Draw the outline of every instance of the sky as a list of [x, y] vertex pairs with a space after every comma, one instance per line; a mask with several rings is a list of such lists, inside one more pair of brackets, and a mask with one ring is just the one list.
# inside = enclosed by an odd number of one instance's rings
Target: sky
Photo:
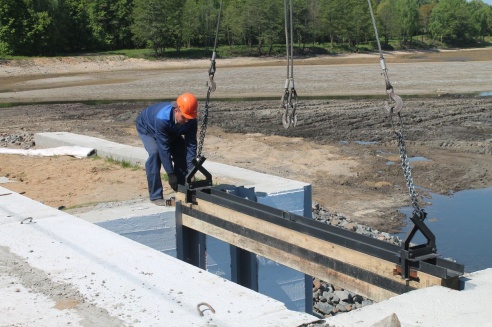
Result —
[[[482, 0], [485, 4], [492, 5], [492, 0]], [[468, 0], [466, 1], [470, 2], [470, 0]]]

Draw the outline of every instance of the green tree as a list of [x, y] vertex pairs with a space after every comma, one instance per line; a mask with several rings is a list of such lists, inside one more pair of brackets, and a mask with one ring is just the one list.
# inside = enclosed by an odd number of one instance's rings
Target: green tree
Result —
[[369, 35], [373, 35], [371, 25], [371, 20], [370, 16], [369, 9], [367, 2], [358, 0], [346, 0], [345, 2], [346, 10], [344, 10], [344, 16], [346, 24], [345, 36], [350, 46], [354, 47], [357, 52], [358, 50], [358, 46], [361, 41], [367, 42]]
[[331, 48], [334, 48], [334, 44], [336, 39], [341, 36], [341, 35], [345, 29], [345, 19], [341, 13], [344, 9], [344, 0], [335, 0], [331, 1], [322, 2], [320, 12], [321, 10], [321, 24], [323, 32], [322, 35], [326, 35], [330, 39]]
[[397, 3], [399, 14], [400, 29], [402, 37], [402, 43], [406, 43], [406, 39], [409, 38], [411, 43], [413, 37], [418, 30], [419, 26], [419, 7], [418, 0], [398, 0]]
[[97, 44], [97, 46], [103, 49], [115, 49], [132, 46], [131, 37], [131, 14], [133, 10], [133, 0], [88, 0], [88, 15], [91, 32]]
[[208, 49], [214, 43], [215, 39], [216, 30], [218, 15], [218, 8], [219, 4], [214, 0], [199, 0], [197, 4], [197, 13], [191, 17], [196, 17], [199, 24], [197, 34], [203, 45]]
[[472, 20], [472, 15], [466, 0], [440, 0], [434, 8], [430, 17], [429, 28], [434, 37], [439, 37], [442, 42], [457, 45], [463, 44], [467, 42], [477, 34], [474, 22]]
[[25, 50], [26, 36], [26, 25], [28, 24], [30, 17], [28, 9], [24, 1], [14, 0], [0, 0], [0, 54], [5, 55], [23, 54]]
[[485, 42], [485, 36], [489, 34], [492, 30], [492, 6], [487, 5], [481, 0], [472, 0], [469, 4], [472, 16], [472, 20], [475, 24], [480, 37], [482, 42]]
[[399, 33], [399, 28], [398, 19], [399, 17], [397, 9], [396, 0], [383, 0], [377, 7], [378, 26], [380, 36], [384, 37], [384, 47], [389, 47], [389, 39], [396, 37]]
[[87, 9], [87, 4], [88, 0], [65, 0], [66, 15], [67, 15], [65, 35], [67, 39], [67, 50], [71, 52], [85, 50], [92, 50], [93, 41], [91, 32], [89, 26], [89, 15]]
[[[244, 37], [247, 45], [251, 47], [256, 44], [258, 40], [258, 36], [261, 31], [262, 26], [261, 21], [261, 13], [262, 15], [261, 5], [265, 2], [261, 0], [248, 0], [244, 2], [242, 17], [243, 17], [243, 27]], [[259, 44], [258, 50], [261, 51], [261, 44]]]
[[261, 29], [259, 29], [259, 50], [261, 54], [261, 45], [265, 43], [268, 44], [268, 55], [271, 55], [273, 50], [273, 46], [275, 42], [280, 42], [286, 39], [281, 37], [285, 35], [284, 28], [284, 19], [283, 8], [281, 8], [279, 1], [264, 1], [264, 5], [263, 8], [264, 12], [261, 16], [260, 22], [261, 26]]
[[435, 5], [435, 3], [427, 3], [420, 6], [419, 11], [420, 23], [420, 27], [422, 34], [422, 40], [423, 42], [423, 37], [428, 34], [429, 30], [429, 28], [430, 16]]
[[183, 9], [182, 29], [183, 33], [183, 41], [188, 48], [193, 43], [197, 41], [197, 35], [199, 35], [200, 29], [199, 19], [193, 19], [196, 15], [199, 10], [196, 0], [186, 0]]
[[244, 20], [241, 14], [241, 10], [244, 5], [244, 0], [231, 0], [224, 4], [223, 12], [222, 25], [225, 31], [226, 40], [228, 45], [231, 46], [243, 43], [244, 39], [243, 37], [244, 35], [243, 30]]
[[[132, 18], [133, 22], [131, 26], [131, 30], [133, 34], [133, 39], [136, 44], [142, 46], [150, 45], [153, 49], [156, 55], [162, 54], [167, 47], [173, 47], [179, 52], [182, 46], [182, 39], [183, 35], [182, 26], [182, 22], [183, 8], [184, 4], [182, 0], [135, 0]], [[192, 16], [185, 19], [194, 19]]]
[[316, 42], [320, 41], [323, 32], [322, 27], [322, 2], [319, 0], [308, 0], [308, 9], [307, 13], [308, 17], [307, 22], [307, 28], [309, 32], [311, 40], [313, 46], [315, 46]]

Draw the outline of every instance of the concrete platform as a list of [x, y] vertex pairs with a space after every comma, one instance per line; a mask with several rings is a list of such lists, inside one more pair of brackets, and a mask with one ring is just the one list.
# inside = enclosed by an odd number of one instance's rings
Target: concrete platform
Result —
[[[437, 286], [416, 290], [364, 308], [326, 319], [330, 326], [341, 327], [350, 327], [355, 326], [359, 327], [372, 326], [395, 313], [402, 327], [466, 327], [470, 326], [479, 327], [492, 326], [492, 312], [487, 305], [492, 295], [492, 268], [484, 270], [471, 273], [462, 278], [464, 290], [459, 291]], [[378, 326], [396, 327], [398, 325], [387, 324]]]
[[289, 310], [281, 303], [259, 293], [247, 289], [208, 272], [191, 266], [179, 260], [93, 224], [0, 187], [0, 251], [0, 326], [146, 326], [297, 326], [318, 320], [315, 316]]

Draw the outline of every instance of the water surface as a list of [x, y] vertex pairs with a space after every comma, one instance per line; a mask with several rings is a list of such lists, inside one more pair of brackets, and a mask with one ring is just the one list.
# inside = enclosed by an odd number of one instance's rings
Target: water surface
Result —
[[[461, 264], [465, 264], [465, 272], [472, 272], [492, 267], [492, 187], [482, 189], [457, 192], [450, 196], [445, 196], [433, 193], [429, 198], [424, 198], [424, 201], [433, 203], [423, 209], [427, 212], [426, 224], [436, 237], [437, 252], [444, 258], [451, 258]], [[407, 231], [413, 227], [413, 223], [409, 220], [402, 233], [397, 234], [401, 239], [405, 236]], [[414, 239], [415, 243], [422, 244], [426, 239], [418, 232]], [[405, 207], [400, 210], [409, 217], [413, 212], [413, 207]]]

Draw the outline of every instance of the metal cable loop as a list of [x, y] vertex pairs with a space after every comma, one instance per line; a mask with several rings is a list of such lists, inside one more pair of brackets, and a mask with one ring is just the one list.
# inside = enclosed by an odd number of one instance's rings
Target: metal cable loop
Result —
[[[395, 113], [400, 111], [402, 109], [403, 105], [401, 98], [394, 93], [394, 89], [389, 79], [388, 74], [388, 70], [385, 61], [382, 49], [379, 38], [375, 17], [372, 6], [371, 0], [368, 0], [368, 2], [371, 18], [372, 23], [380, 56], [380, 63], [382, 71], [381, 75], [382, 74], [385, 80], [385, 87], [390, 101], [394, 101], [396, 103], [393, 107]], [[388, 102], [386, 108], [391, 107]]]
[[[282, 116], [282, 121], [284, 128], [288, 128], [291, 126], [295, 127], [297, 123], [297, 117], [295, 113], [297, 106], [297, 93], [294, 84], [294, 71], [293, 54], [294, 50], [293, 47], [293, 5], [292, 0], [290, 0], [290, 15], [287, 14], [288, 9], [287, 0], [284, 0], [284, 12], [285, 26], [286, 46], [287, 68], [287, 75], [283, 94], [281, 100], [281, 105], [284, 109]], [[294, 109], [289, 113], [290, 108]], [[293, 98], [296, 101], [293, 103]], [[290, 38], [289, 35], [289, 29], [290, 31]]]

